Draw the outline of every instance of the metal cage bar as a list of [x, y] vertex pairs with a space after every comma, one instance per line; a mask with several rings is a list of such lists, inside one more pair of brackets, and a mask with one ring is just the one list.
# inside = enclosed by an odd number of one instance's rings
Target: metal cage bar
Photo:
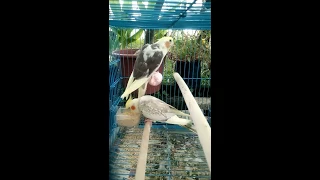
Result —
[[[109, 10], [109, 70], [110, 95], [109, 98], [110, 107], [109, 126], [109, 136], [110, 162], [109, 179], [134, 179], [136, 164], [135, 160], [139, 154], [139, 145], [144, 125], [144, 121], [142, 117], [139, 124], [136, 128], [128, 128], [118, 127], [115, 116], [119, 106], [123, 106], [125, 102], [120, 99], [120, 95], [124, 91], [126, 83], [131, 73], [134, 63], [134, 59], [127, 59], [127, 63], [124, 66], [124, 60], [114, 52], [120, 49], [139, 49], [143, 46], [146, 29], [154, 31], [154, 36], [165, 30], [171, 36], [175, 36], [175, 40], [181, 39], [181, 31], [186, 30], [194, 30], [193, 33], [200, 33], [200, 30], [211, 30], [211, 14], [210, 10], [211, 4], [192, 0], [186, 2], [181, 0], [150, 0], [136, 1], [136, 7], [134, 1], [120, 0], [111, 0]], [[179, 126], [157, 122], [152, 125], [150, 136], [146, 174], [146, 179], [168, 179], [172, 180], [179, 179], [190, 179], [194, 178], [203, 179], [210, 179], [210, 174], [197, 135], [190, 132]], [[211, 110], [210, 83], [211, 75], [208, 71], [202, 72], [208, 66], [202, 59], [196, 63], [182, 63], [175, 60], [171, 57], [168, 54], [163, 65], [163, 80], [158, 91], [156, 86], [150, 88], [157, 92], [150, 94], [181, 110], [188, 110], [181, 93], [173, 77], [173, 72], [180, 70], [186, 75], [183, 78], [190, 86], [193, 90], [194, 97], [198, 98], [198, 102], [208, 120], [211, 125]], [[142, 28], [144, 31], [136, 41], [129, 39]], [[181, 56], [179, 60], [188, 61], [185, 57]], [[202, 44], [195, 49], [201, 51]], [[200, 77], [195, 77], [194, 74], [200, 74]], [[187, 41], [190, 37], [182, 37]]]

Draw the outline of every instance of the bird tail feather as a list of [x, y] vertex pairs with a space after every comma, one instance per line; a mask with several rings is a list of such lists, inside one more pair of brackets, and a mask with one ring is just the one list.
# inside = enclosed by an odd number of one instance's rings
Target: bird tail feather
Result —
[[144, 84], [148, 79], [149, 78], [141, 78], [143, 79], [136, 80], [131, 83], [129, 87], [128, 85], [125, 91], [121, 96], [122, 99], [124, 99], [124, 97], [128, 97], [128, 95], [132, 93], [132, 92], [136, 90]]
[[176, 114], [175, 116], [173, 116], [166, 121], [166, 123], [180, 125], [186, 125], [192, 123], [192, 121], [188, 119], [179, 118]]
[[145, 95], [147, 87], [148, 82], [147, 84], [147, 82], [141, 86], [140, 87], [138, 90], [138, 98], [139, 98]]
[[[127, 90], [130, 86], [134, 80], [133, 73], [131, 73], [130, 77], [127, 84], [126, 89]], [[129, 98], [129, 95], [131, 94], [126, 94], [125, 96], [124, 92], [121, 97], [123, 100], [125, 97], [126, 102]]]
[[192, 117], [188, 114], [184, 113], [183, 112], [176, 109], [172, 109], [172, 113], [175, 113], [177, 115], [183, 116]]
[[166, 123], [179, 125], [180, 126], [188, 129], [193, 132], [197, 134], [196, 129], [195, 129], [192, 121], [193, 120], [180, 118], [176, 115], [172, 117], [167, 120]]

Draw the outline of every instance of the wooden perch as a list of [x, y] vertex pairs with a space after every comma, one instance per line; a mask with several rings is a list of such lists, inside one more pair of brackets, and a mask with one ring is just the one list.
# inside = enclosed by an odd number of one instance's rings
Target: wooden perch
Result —
[[192, 119], [196, 130], [202, 147], [204, 151], [210, 172], [211, 172], [211, 129], [207, 121], [195, 99], [191, 93], [190, 90], [184, 81], [178, 73], [174, 73], [173, 75], [179, 87], [184, 98], [186, 104], [190, 113]]
[[138, 159], [136, 172], [135, 177], [136, 180], [145, 180], [145, 174], [147, 158], [148, 149], [149, 137], [152, 124], [152, 121], [147, 121], [145, 124], [143, 134], [141, 143], [139, 156]]
[[[151, 131], [152, 121], [150, 120], [148, 120], [145, 124], [143, 133], [142, 138], [139, 155], [137, 165], [135, 177], [136, 180], [145, 180], [145, 175], [147, 159], [148, 147], [150, 131]], [[138, 96], [139, 98], [145, 95], [146, 90], [148, 82], [146, 82], [144, 86], [144, 88], [142, 92], [138, 94]]]

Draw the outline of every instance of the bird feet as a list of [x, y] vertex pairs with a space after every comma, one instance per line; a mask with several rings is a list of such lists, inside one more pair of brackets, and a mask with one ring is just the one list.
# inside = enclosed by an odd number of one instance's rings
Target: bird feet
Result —
[[144, 122], [146, 123], [149, 122], [153, 122], [151, 121], [153, 120], [149, 119], [146, 118]]

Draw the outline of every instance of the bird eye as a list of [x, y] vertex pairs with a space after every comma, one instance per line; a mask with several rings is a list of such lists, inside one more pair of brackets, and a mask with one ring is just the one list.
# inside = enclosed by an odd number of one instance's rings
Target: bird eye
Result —
[[169, 41], [171, 42], [173, 40], [170, 39]]

